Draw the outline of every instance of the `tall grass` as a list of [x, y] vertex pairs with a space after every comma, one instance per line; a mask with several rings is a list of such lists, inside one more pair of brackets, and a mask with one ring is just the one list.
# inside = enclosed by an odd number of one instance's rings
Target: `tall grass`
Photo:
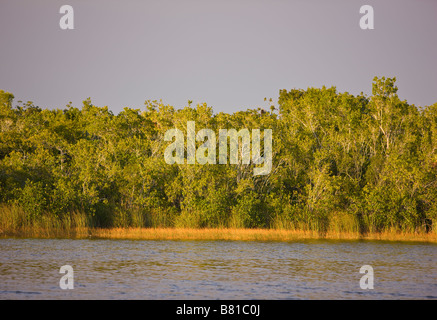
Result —
[[356, 216], [345, 212], [336, 212], [331, 214], [329, 219], [291, 219], [290, 216], [280, 215], [272, 217], [268, 228], [244, 228], [241, 220], [236, 216], [230, 215], [226, 221], [214, 228], [201, 227], [197, 224], [192, 225], [190, 214], [180, 215], [174, 219], [170, 213], [161, 211], [127, 210], [113, 211], [112, 225], [105, 228], [98, 228], [94, 220], [88, 215], [82, 212], [75, 211], [66, 213], [60, 217], [48, 214], [44, 214], [36, 218], [19, 206], [11, 204], [0, 204], [0, 236], [5, 237], [27, 237], [50, 238], [62, 237], [73, 238], [84, 238], [89, 237], [119, 239], [158, 239], [181, 240], [241, 240], [290, 241], [300, 239], [357, 239], [437, 242], [437, 233], [434, 228], [431, 232], [426, 232], [425, 229], [411, 230], [393, 228], [377, 231], [372, 228], [371, 221], [365, 217], [360, 219]]
[[77, 235], [86, 234], [91, 226], [91, 222], [87, 215], [81, 212], [74, 211], [66, 214], [61, 217], [45, 214], [39, 217], [35, 217], [27, 212], [22, 208], [14, 204], [10, 205], [0, 204], [0, 234], [7, 236], [43, 237], [74, 237]]
[[124, 239], [147, 240], [215, 240], [240, 241], [291, 241], [311, 239], [350, 240], [374, 240], [397, 241], [416, 241], [437, 243], [437, 234], [433, 233], [423, 234], [419, 234], [395, 232], [368, 233], [364, 235], [360, 233], [342, 232], [337, 233], [332, 231], [328, 231], [322, 234], [316, 231], [304, 230], [268, 229], [214, 228], [111, 228], [107, 229], [99, 228], [90, 229], [90, 237], [109, 239]]

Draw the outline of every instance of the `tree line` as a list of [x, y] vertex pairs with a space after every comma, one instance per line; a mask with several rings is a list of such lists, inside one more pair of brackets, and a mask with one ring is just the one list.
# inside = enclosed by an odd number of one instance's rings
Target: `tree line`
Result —
[[[143, 109], [126, 108], [116, 115], [106, 107], [96, 107], [88, 97], [80, 109], [69, 104], [65, 108], [51, 110], [38, 107], [31, 102], [14, 102], [13, 94], [0, 90], [0, 210], [17, 206], [24, 212], [27, 223], [47, 217], [63, 220], [78, 212], [86, 216], [88, 225], [98, 227], [225, 227], [307, 229], [325, 232], [329, 230], [371, 232], [390, 230], [424, 232], [432, 230], [437, 218], [437, 103], [424, 107], [417, 107], [399, 99], [394, 78], [374, 78], [371, 96], [340, 93], [333, 87], [280, 90], [278, 103], [265, 109], [252, 109], [232, 113], [214, 113], [211, 107], [203, 104], [176, 109], [159, 101], [146, 101]], [[170, 142], [164, 140], [165, 131], [175, 128], [186, 131], [187, 121], [195, 121], [197, 128], [224, 129], [273, 129], [272, 168], [268, 175], [253, 175], [254, 164], [240, 163], [235, 164], [167, 164], [164, 159], [164, 151]]]

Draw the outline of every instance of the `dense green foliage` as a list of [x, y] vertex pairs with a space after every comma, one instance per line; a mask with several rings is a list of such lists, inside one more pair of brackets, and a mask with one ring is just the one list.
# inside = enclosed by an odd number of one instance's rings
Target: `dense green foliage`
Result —
[[[303, 228], [325, 231], [329, 228], [357, 229], [361, 232], [391, 229], [414, 231], [430, 230], [437, 217], [437, 104], [420, 109], [398, 98], [394, 79], [374, 78], [372, 97], [340, 93], [334, 88], [280, 91], [279, 106], [268, 111], [258, 109], [230, 114], [213, 112], [206, 104], [177, 109], [156, 101], [146, 101], [144, 111], [126, 108], [116, 116], [106, 107], [96, 107], [88, 98], [81, 109], [69, 105], [63, 110], [40, 109], [30, 102], [13, 106], [14, 95], [0, 90], [0, 202], [5, 206], [18, 206], [26, 212], [26, 219], [30, 221], [49, 216], [66, 219], [75, 212], [85, 213], [92, 226], [117, 226], [254, 227]], [[270, 175], [256, 176], [252, 175], [253, 165], [244, 164], [190, 165], [166, 164], [163, 151], [170, 144], [163, 139], [166, 130], [177, 127], [186, 133], [186, 121], [195, 121], [196, 129], [211, 128], [216, 132], [220, 129], [273, 129], [273, 167]]]

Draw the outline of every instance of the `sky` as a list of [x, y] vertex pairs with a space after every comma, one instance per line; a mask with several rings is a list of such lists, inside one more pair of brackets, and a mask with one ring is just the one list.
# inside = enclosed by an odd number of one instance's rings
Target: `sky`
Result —
[[[146, 100], [160, 100], [179, 109], [186, 106], [188, 100], [198, 103], [207, 103], [216, 112], [233, 112], [267, 106], [264, 97], [277, 101], [280, 89], [306, 89], [310, 87], [335, 86], [339, 92], [371, 95], [372, 80], [375, 76], [396, 77], [399, 97], [418, 107], [437, 103], [437, 0], [157, 0], [0, 0], [0, 89], [13, 93], [16, 100], [31, 101], [43, 108], [63, 108], [71, 101], [74, 106], [81, 107], [82, 101], [89, 97], [96, 106], [106, 106], [116, 114], [126, 107], [142, 109]], [[359, 23], [361, 5], [372, 5], [374, 12], [374, 30], [361, 30]], [[59, 12], [61, 5], [71, 5], [74, 11], [74, 30], [63, 30], [58, 23], [64, 14]]]

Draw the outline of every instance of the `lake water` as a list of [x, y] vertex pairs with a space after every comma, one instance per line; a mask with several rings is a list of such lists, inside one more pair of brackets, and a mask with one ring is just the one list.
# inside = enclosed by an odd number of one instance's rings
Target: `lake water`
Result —
[[[46, 239], [0, 239], [0, 299], [209, 299], [389, 299], [437, 299], [437, 244], [375, 242], [371, 241], [315, 241], [281, 242], [205, 241], [85, 240]], [[374, 289], [360, 289], [360, 268], [363, 264], [372, 266], [374, 273]], [[60, 287], [60, 280], [63, 275], [59, 272], [62, 265], [71, 265], [74, 271], [74, 289], [64, 291]]]

